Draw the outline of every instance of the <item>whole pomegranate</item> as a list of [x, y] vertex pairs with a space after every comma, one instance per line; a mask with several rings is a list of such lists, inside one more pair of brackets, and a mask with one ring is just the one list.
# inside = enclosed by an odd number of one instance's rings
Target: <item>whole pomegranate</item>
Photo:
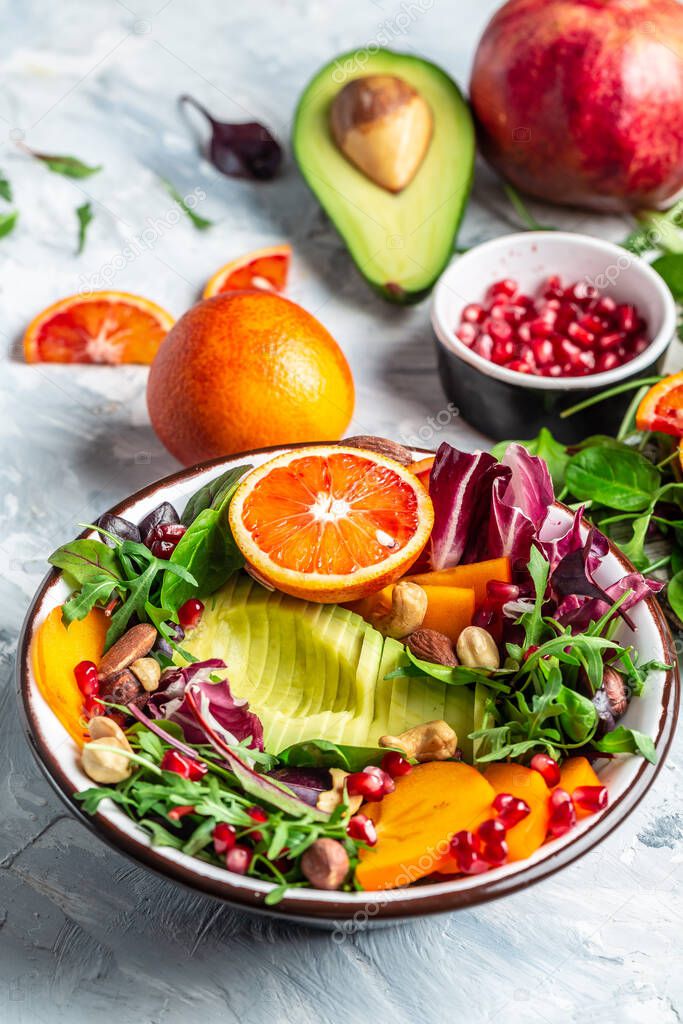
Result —
[[683, 6], [676, 0], [511, 0], [498, 11], [487, 26], [476, 53], [470, 90], [483, 155], [508, 181], [530, 194], [556, 203], [616, 210], [660, 205], [683, 188]]

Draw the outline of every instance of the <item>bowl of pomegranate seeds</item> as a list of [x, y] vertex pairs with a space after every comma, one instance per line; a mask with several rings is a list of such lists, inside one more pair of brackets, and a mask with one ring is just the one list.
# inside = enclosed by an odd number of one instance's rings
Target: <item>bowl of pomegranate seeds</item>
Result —
[[432, 316], [443, 388], [470, 424], [496, 439], [533, 436], [544, 425], [565, 442], [617, 427], [634, 392], [627, 390], [585, 410], [581, 416], [561, 419], [563, 410], [613, 387], [658, 373], [676, 328], [676, 309], [671, 293], [660, 277], [640, 258], [612, 243], [579, 234], [544, 231], [508, 235], [477, 246], [456, 260], [442, 276], [434, 292]]

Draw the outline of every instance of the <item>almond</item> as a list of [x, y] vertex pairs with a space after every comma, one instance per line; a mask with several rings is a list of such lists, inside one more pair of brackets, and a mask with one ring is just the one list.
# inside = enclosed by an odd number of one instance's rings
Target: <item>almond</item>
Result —
[[128, 668], [134, 662], [146, 656], [152, 648], [157, 638], [157, 632], [154, 626], [146, 623], [141, 623], [127, 630], [119, 640], [115, 642], [103, 657], [98, 668], [99, 680], [106, 680]]
[[342, 440], [343, 445], [378, 453], [394, 460], [402, 465], [407, 466], [411, 465], [414, 460], [412, 454], [403, 446], [397, 442], [383, 437], [364, 435], [359, 435]]
[[458, 662], [452, 643], [448, 636], [432, 629], [420, 628], [411, 633], [404, 641], [406, 645], [415, 656], [422, 660], [450, 667], [456, 666]]
[[104, 701], [126, 706], [140, 696], [143, 691], [140, 683], [130, 670], [126, 669], [103, 681], [101, 687], [100, 695]]

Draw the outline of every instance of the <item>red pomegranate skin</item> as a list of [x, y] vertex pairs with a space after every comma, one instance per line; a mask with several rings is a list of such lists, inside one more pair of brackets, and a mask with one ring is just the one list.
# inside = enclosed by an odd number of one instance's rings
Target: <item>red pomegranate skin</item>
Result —
[[476, 53], [470, 85], [471, 101], [477, 122], [481, 150], [493, 167], [516, 187], [532, 195], [558, 204], [616, 210], [661, 206], [683, 187], [683, 6], [675, 0], [511, 0], [498, 11], [487, 26]]

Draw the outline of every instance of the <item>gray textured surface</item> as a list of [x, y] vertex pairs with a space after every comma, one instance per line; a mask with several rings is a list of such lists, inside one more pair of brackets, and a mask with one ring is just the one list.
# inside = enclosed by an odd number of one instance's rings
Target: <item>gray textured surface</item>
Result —
[[[200, 162], [173, 101], [189, 90], [227, 119], [258, 116], [286, 136], [296, 95], [311, 73], [335, 52], [375, 40], [429, 55], [464, 82], [474, 42], [494, 4], [489, 0], [424, 0], [420, 3], [352, 0], [261, 0], [257, 3], [117, 2], [3, 2], [2, 11], [1, 166], [13, 180], [22, 219], [14, 236], [0, 243], [2, 369], [0, 379], [0, 746], [0, 1019], [10, 1024], [89, 1021], [99, 1014], [121, 1022], [243, 1021], [416, 1021], [606, 1022], [675, 1024], [682, 1007], [680, 742], [649, 795], [627, 824], [583, 861], [534, 889], [479, 910], [351, 937], [338, 945], [330, 936], [245, 917], [166, 883], [110, 851], [65, 812], [35, 765], [21, 733], [12, 684], [14, 649], [25, 607], [44, 570], [44, 559], [74, 528], [129, 492], [177, 467], [150, 433], [144, 406], [144, 369], [27, 368], [16, 357], [16, 341], [28, 320], [46, 303], [112, 274], [111, 287], [145, 293], [178, 314], [193, 300], [207, 275], [227, 259], [256, 245], [288, 237], [297, 252], [291, 292], [329, 326], [349, 354], [359, 389], [355, 430], [436, 443], [443, 436], [473, 448], [480, 438], [453, 418], [436, 434], [435, 417], [446, 405], [437, 383], [426, 308], [394, 310], [373, 297], [350, 268], [346, 254], [289, 162], [283, 180], [264, 188], [226, 180]], [[481, 173], [461, 238], [469, 243], [515, 227], [497, 187]], [[106, 169], [83, 183], [60, 178], [23, 158], [12, 144], [19, 131], [38, 149], [75, 154]], [[171, 206], [156, 176], [162, 173], [187, 194], [199, 186], [207, 194], [199, 209], [218, 223], [205, 235], [164, 221]], [[75, 208], [89, 198], [97, 212], [87, 250], [75, 259]], [[563, 225], [620, 238], [624, 224], [545, 212]], [[122, 265], [121, 250], [151, 226], [138, 256]]]

